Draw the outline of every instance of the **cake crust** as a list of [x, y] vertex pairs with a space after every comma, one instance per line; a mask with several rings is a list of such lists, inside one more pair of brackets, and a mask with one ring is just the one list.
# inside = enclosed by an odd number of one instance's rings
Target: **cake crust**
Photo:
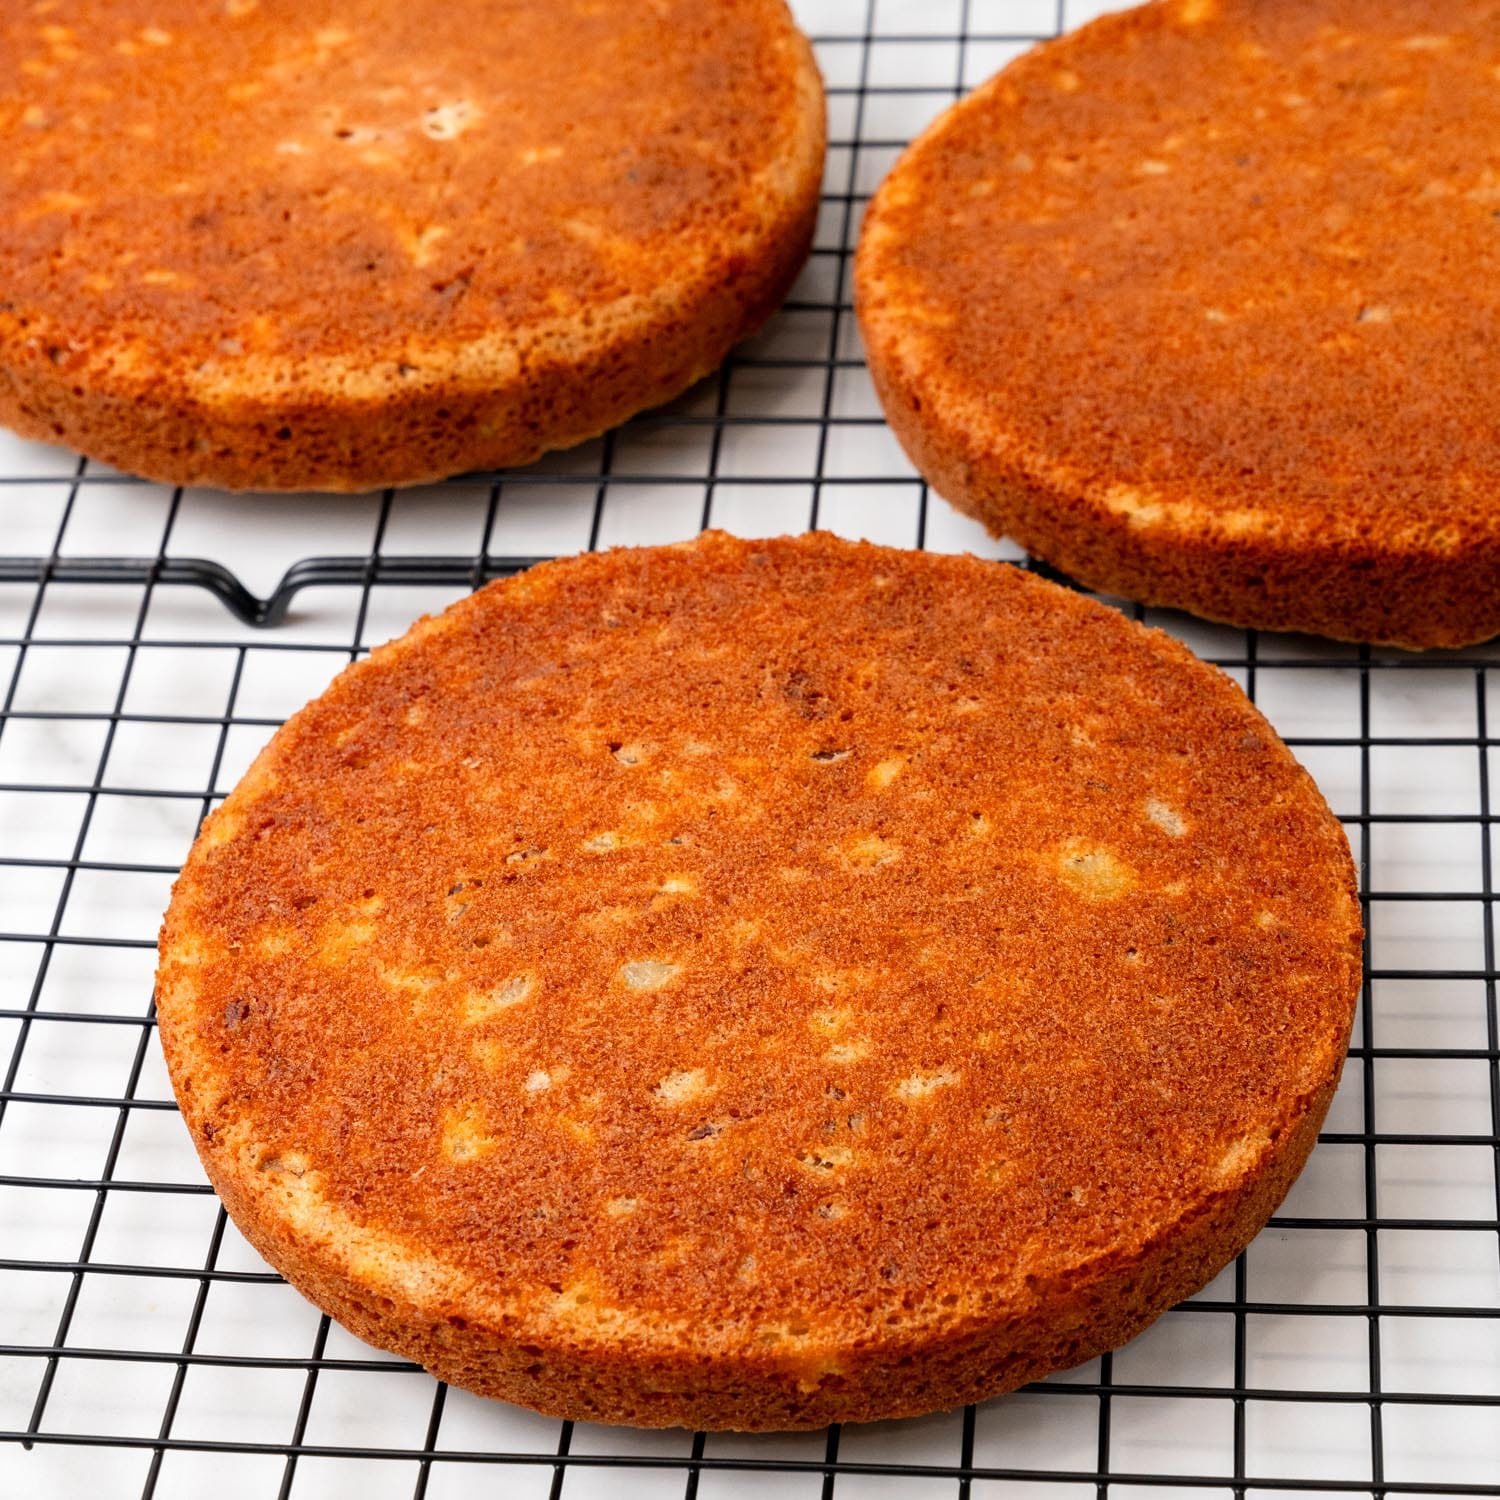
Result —
[[1492, 338], [1500, 273], [1500, 180], [1486, 162], [1454, 149], [1470, 133], [1500, 128], [1500, 6], [1457, 0], [1164, 0], [1102, 19], [1026, 54], [937, 121], [899, 162], [871, 203], [856, 264], [856, 298], [874, 380], [890, 422], [917, 467], [951, 502], [1093, 588], [1239, 625], [1419, 648], [1471, 644], [1500, 632], [1500, 355]]
[[3, 2], [0, 6], [0, 419], [25, 435], [63, 444], [152, 479], [241, 490], [361, 490], [528, 462], [547, 450], [579, 442], [688, 387], [772, 313], [806, 258], [816, 214], [825, 136], [822, 86], [808, 45], [780, 0], [615, 0], [588, 6], [509, 0], [239, 0], [212, 8], [187, 0], [35, 6]]
[[464, 1387], [566, 1417], [653, 1426], [784, 1430], [905, 1415], [993, 1395], [1117, 1345], [1211, 1278], [1264, 1223], [1307, 1157], [1336, 1084], [1358, 989], [1360, 920], [1346, 840], [1309, 779], [1234, 684], [1166, 636], [1014, 568], [809, 537], [751, 543], [711, 533], [690, 544], [571, 558], [486, 588], [353, 667], [280, 731], [202, 833], [176, 887], [161, 937], [158, 1018], [175, 1090], [207, 1172], [243, 1233], [295, 1286], [353, 1330]]

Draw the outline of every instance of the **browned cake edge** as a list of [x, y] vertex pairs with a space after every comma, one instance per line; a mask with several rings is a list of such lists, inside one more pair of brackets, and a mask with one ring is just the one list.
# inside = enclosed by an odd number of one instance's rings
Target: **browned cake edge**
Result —
[[1500, 540], [1486, 540], [1450, 550], [1382, 547], [1371, 536], [1303, 535], [1290, 544], [1267, 533], [1239, 533], [1231, 540], [1169, 518], [1150, 520], [1100, 504], [1064, 470], [1008, 453], [1000, 442], [987, 439], [981, 420], [932, 384], [867, 320], [864, 333], [871, 376], [888, 422], [909, 458], [934, 489], [957, 508], [1092, 589], [1242, 628], [1309, 633], [1334, 639], [1411, 649], [1456, 648], [1487, 641], [1500, 632]]
[[521, 342], [502, 332], [431, 362], [438, 367], [378, 379], [370, 361], [351, 354], [309, 379], [295, 368], [273, 369], [244, 389], [204, 391], [169, 368], [115, 370], [107, 356], [88, 374], [61, 369], [49, 355], [49, 331], [35, 318], [22, 324], [0, 304], [0, 423], [27, 438], [65, 445], [130, 473], [173, 485], [203, 485], [230, 490], [355, 492], [429, 482], [465, 471], [523, 465], [554, 449], [575, 445], [673, 397], [716, 368], [734, 344], [757, 331], [782, 302], [809, 254], [818, 211], [826, 136], [823, 86], [808, 40], [789, 21], [784, 32], [797, 78], [796, 117], [785, 128], [786, 153], [759, 180], [758, 222], [741, 240], [714, 246], [682, 281], [658, 286], [592, 327], [567, 317], [528, 331]]
[[[814, 1349], [794, 1364], [785, 1356], [675, 1347], [642, 1339], [586, 1340], [562, 1324], [551, 1330], [472, 1322], [473, 1290], [456, 1303], [453, 1273], [436, 1261], [426, 1266], [388, 1259], [368, 1235], [324, 1206], [312, 1213], [282, 1200], [250, 1144], [231, 1160], [208, 1144], [188, 1099], [182, 1105], [207, 1173], [235, 1223], [266, 1260], [306, 1297], [367, 1343], [404, 1355], [453, 1385], [564, 1419], [701, 1430], [787, 1431], [919, 1415], [997, 1396], [1123, 1344], [1204, 1285], [1241, 1253], [1279, 1205], [1306, 1162], [1337, 1086], [1341, 1052], [1331, 1077], [1292, 1106], [1264, 1156], [1236, 1183], [1126, 1255], [1104, 1257], [1027, 1287], [1027, 1296], [990, 1319], [970, 1316], [886, 1346], [874, 1328], [867, 1346], [838, 1349], [839, 1375], [823, 1374]], [[432, 1296], [412, 1296], [412, 1273]]]
[[[981, 1290], [960, 1309], [934, 1309], [924, 1325], [908, 1317], [897, 1331], [873, 1325], [858, 1344], [804, 1338], [795, 1354], [731, 1344], [636, 1317], [584, 1321], [575, 1310], [545, 1315], [518, 1305], [502, 1288], [484, 1292], [442, 1258], [360, 1226], [293, 1173], [267, 1170], [265, 1149], [244, 1120], [225, 1125], [212, 1056], [200, 1051], [190, 1017], [199, 1002], [191, 963], [173, 961], [193, 939], [177, 927], [191, 877], [190, 860], [163, 923], [158, 990], [160, 1034], [177, 1098], [206, 1173], [238, 1227], [268, 1262], [309, 1299], [369, 1343], [396, 1351], [458, 1386], [559, 1417], [651, 1427], [791, 1431], [913, 1415], [998, 1395], [1123, 1343], [1209, 1280], [1244, 1249], [1284, 1197], [1308, 1158], [1337, 1086], [1359, 986], [1357, 890], [1346, 855], [1346, 900], [1354, 916], [1343, 1021], [1308, 1067], [1309, 1087], [1286, 1098], [1278, 1118], [1267, 1120], [1260, 1154], [1246, 1153], [1237, 1176], [1185, 1208], [1179, 1219], [1121, 1251], [1096, 1254], [1047, 1277], [1029, 1276], [1020, 1297]], [[347, 672], [388, 669], [406, 648], [443, 630], [474, 606], [472, 598], [439, 619], [428, 620]], [[256, 795], [285, 728], [269, 744], [216, 816], [228, 817]], [[1212, 672], [1172, 638], [1150, 630], [1161, 650], [1190, 670]], [[1076, 609], [1112, 613], [1101, 605], [1057, 590]], [[1267, 725], [1267, 742], [1296, 764]]]
[[[1188, 519], [1172, 515], [1174, 495], [1152, 496], [1139, 508], [1107, 505], [1065, 465], [1017, 449], [997, 426], [989, 391], [965, 392], [952, 386], [915, 322], [883, 307], [878, 245], [886, 231], [882, 206], [900, 191], [903, 172], [950, 116], [996, 93], [1008, 67], [928, 127], [883, 181], [867, 212], [855, 262], [854, 297], [871, 376], [887, 420], [911, 461], [939, 494], [997, 534], [1006, 536], [1090, 588], [1244, 628], [1304, 632], [1342, 640], [1419, 649], [1472, 645], [1500, 634], [1500, 535], [1467, 539], [1457, 547], [1413, 535], [1393, 542], [1350, 527], [1338, 531], [1314, 515], [1294, 534], [1204, 526], [1210, 505], [1193, 503]], [[1136, 12], [1105, 16], [1065, 38], [1131, 31]], [[996, 390], [1003, 389], [1003, 371], [996, 370]]]

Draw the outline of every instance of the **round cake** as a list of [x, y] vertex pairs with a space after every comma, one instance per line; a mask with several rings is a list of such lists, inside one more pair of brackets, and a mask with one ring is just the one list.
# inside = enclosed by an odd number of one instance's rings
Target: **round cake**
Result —
[[1241, 625], [1416, 647], [1471, 644], [1500, 632], [1500, 167], [1473, 144], [1500, 133], [1500, 7], [1488, 0], [1166, 0], [1112, 16], [1025, 55], [937, 121], [900, 160], [870, 207], [856, 266], [857, 302], [873, 375], [889, 419], [919, 470], [953, 503], [1091, 587]]
[[807, 256], [816, 213], [824, 147], [823, 91], [809, 47], [780, 0], [337, 0], [133, 0], [55, 3], [0, 6], [0, 423], [159, 480], [234, 488], [355, 490], [418, 482], [469, 469], [518, 464], [593, 435], [689, 386], [772, 313]]
[[1358, 985], [1360, 918], [1347, 842], [1312, 783], [1236, 686], [1168, 637], [1018, 569], [810, 537], [751, 543], [712, 533], [691, 544], [575, 557], [488, 587], [351, 668], [281, 730], [203, 830], [175, 890], [162, 936], [158, 1017], [177, 1097], [209, 1175], [245, 1236], [300, 1290], [359, 1335], [472, 1390], [571, 1418], [701, 1428], [798, 1429], [945, 1408], [1009, 1389], [1122, 1342], [1211, 1278], [1262, 1226], [1305, 1161], [1338, 1079]]

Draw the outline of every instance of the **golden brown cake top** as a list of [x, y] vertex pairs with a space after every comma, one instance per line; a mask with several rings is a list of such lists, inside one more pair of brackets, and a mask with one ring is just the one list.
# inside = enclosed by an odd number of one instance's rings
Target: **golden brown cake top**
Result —
[[1345, 837], [1308, 778], [1235, 686], [1163, 634], [1004, 565], [808, 538], [750, 543], [711, 533], [690, 545], [576, 557], [490, 587], [353, 667], [279, 733], [194, 846], [163, 930], [159, 1001], [164, 1043], [190, 1126], [209, 1162], [321, 1254], [425, 1292], [450, 1313], [582, 1338], [748, 1349], [901, 1339], [904, 1329], [990, 1315], [1053, 1276], [1143, 1247], [1252, 1175], [1338, 1069], [1356, 991], [1360, 921]]
[[152, 361], [169, 361], [204, 385], [277, 387], [322, 359], [322, 382], [351, 392], [420, 375], [426, 361], [505, 330], [508, 366], [576, 339], [599, 340], [646, 304], [670, 312], [673, 290], [701, 275], [735, 276], [735, 255], [800, 186], [821, 141], [821, 95], [808, 48], [779, 0], [129, 0], [0, 0], [0, 341], [43, 341], [56, 362], [156, 379]]
[[1491, 490], [1500, 465], [1500, 172], [1484, 144], [1500, 134], [1500, 8], [1489, 0], [1167, 0], [1104, 19], [1024, 56], [933, 126], [890, 175], [871, 212], [858, 275], [865, 327], [977, 442], [1132, 519], [1235, 535], [1346, 536], [1439, 552], [1500, 530]]

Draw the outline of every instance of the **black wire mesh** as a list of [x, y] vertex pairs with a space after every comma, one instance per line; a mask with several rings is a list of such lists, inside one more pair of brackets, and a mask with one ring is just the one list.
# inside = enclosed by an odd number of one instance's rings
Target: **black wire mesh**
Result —
[[[349, 659], [461, 592], [557, 551], [687, 535], [709, 523], [764, 533], [820, 525], [910, 546], [975, 547], [1028, 564], [933, 501], [884, 432], [862, 365], [848, 296], [861, 204], [901, 145], [927, 117], [1027, 44], [1085, 16], [1047, 0], [809, 0], [801, 6], [829, 81], [832, 147], [817, 250], [791, 301], [773, 324], [695, 391], [592, 445], [514, 474], [466, 476], [423, 493], [315, 503], [169, 492], [26, 444], [0, 448], [0, 501], [17, 554], [0, 560], [0, 1439], [0, 1494], [548, 1496], [863, 1496], [1500, 1495], [1500, 1039], [1497, 1035], [1492, 796], [1495, 647], [1418, 656], [1222, 629], [1140, 610], [1239, 678], [1319, 779], [1355, 844], [1369, 933], [1364, 991], [1343, 1088], [1308, 1170], [1270, 1226], [1232, 1268], [1129, 1347], [1010, 1398], [918, 1421], [792, 1437], [636, 1433], [555, 1422], [469, 1397], [358, 1343], [300, 1300], [245, 1246], [206, 1185], [176, 1116], [155, 1042], [150, 980], [159, 912], [194, 829], [275, 726]], [[251, 588], [247, 548], [267, 579]]]

